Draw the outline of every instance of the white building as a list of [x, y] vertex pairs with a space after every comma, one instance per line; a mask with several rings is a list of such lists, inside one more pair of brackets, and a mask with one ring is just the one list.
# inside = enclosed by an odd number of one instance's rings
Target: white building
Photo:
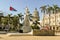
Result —
[[[50, 17], [49, 17], [49, 14], [46, 14], [44, 18], [43, 16], [44, 20], [43, 22], [43, 19], [41, 23], [42, 27], [44, 22], [44, 27], [45, 25], [49, 25], [49, 18], [50, 18], [50, 29], [53, 30], [60, 31], [60, 13], [57, 13], [56, 16], [56, 20], [55, 18], [55, 14], [51, 14]], [[56, 24], [55, 25], [55, 23], [56, 23]]]

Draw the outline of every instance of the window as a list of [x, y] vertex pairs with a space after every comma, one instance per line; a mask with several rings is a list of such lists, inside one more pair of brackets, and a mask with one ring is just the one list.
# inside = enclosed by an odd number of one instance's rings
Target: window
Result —
[[58, 31], [58, 26], [57, 29]]
[[53, 27], [53, 30], [55, 30], [55, 27]]

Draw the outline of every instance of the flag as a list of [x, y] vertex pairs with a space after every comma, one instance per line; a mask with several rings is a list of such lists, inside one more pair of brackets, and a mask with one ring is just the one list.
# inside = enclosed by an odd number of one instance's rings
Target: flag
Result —
[[10, 6], [10, 11], [17, 11], [17, 10]]

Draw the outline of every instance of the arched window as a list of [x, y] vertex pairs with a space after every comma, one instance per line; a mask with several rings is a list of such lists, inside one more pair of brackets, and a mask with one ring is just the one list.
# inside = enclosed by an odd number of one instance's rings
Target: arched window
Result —
[[53, 30], [55, 30], [55, 27], [53, 27]]
[[57, 29], [58, 31], [58, 26]]

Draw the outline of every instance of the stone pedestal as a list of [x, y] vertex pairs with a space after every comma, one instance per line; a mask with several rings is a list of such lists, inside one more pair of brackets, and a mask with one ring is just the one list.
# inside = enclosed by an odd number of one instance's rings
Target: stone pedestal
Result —
[[31, 32], [31, 27], [27, 26], [23, 26], [22, 31], [23, 29], [23, 33], [26, 33]]

